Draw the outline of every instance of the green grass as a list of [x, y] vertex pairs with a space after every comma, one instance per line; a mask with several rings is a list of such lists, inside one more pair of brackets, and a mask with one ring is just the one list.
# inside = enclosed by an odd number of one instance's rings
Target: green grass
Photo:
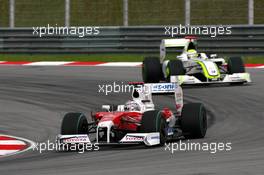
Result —
[[264, 64], [264, 56], [257, 56], [255, 57], [244, 57], [243, 59], [244, 63], [259, 64]]
[[[83, 54], [33, 54], [0, 54], [0, 60], [3, 61], [93, 61], [114, 62], [139, 62], [143, 61], [144, 57], [149, 56], [157, 56], [158, 58], [158, 55], [152, 54], [89, 54], [91, 55]], [[256, 56], [252, 57], [246, 56], [248, 57], [243, 57], [244, 62], [247, 63], [260, 63], [264, 64], [264, 57], [262, 56]], [[167, 57], [170, 58], [175, 58], [177, 54], [168, 54]]]

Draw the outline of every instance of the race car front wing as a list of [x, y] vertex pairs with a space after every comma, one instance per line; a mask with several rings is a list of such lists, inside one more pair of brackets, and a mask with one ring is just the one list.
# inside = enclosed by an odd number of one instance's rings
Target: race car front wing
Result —
[[146, 146], [150, 146], [159, 145], [160, 143], [160, 133], [158, 132], [154, 132], [150, 133], [127, 133], [120, 141], [116, 142], [102, 142], [98, 141], [92, 142], [90, 139], [88, 134], [67, 135], [58, 135], [56, 139], [57, 143], [64, 144], [86, 144], [97, 143], [98, 145], [102, 145], [121, 144], [137, 144], [142, 143], [146, 145]]
[[196, 76], [188, 75], [181, 75], [177, 76], [179, 84], [182, 85], [200, 84], [206, 84], [223, 83], [240, 83], [238, 82], [245, 83], [250, 83], [251, 81], [250, 74], [248, 73], [236, 73], [232, 74], [227, 74], [223, 75], [221, 79], [211, 79], [206, 81], [202, 81], [195, 77]]

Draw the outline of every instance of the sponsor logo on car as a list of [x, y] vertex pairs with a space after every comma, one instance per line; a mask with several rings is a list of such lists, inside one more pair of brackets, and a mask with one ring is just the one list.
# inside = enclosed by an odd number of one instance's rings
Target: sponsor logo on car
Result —
[[75, 137], [64, 139], [63, 140], [64, 143], [77, 143], [90, 142], [89, 139], [85, 136], [78, 136], [80, 137]]
[[151, 137], [151, 139], [160, 139], [160, 137], [158, 136], [155, 136]]
[[189, 77], [188, 80], [191, 81], [195, 81], [194, 77]]
[[190, 76], [191, 77], [187, 77], [189, 78], [184, 81], [190, 83], [195, 83], [195, 78]]
[[144, 137], [140, 136], [136, 136], [132, 135], [134, 136], [130, 135], [126, 135], [125, 139], [122, 141], [143, 141]]
[[211, 70], [211, 73], [215, 74], [217, 72], [215, 70]]
[[230, 81], [244, 81], [246, 80], [242, 77], [238, 75], [231, 75], [233, 76], [229, 76]]
[[159, 84], [153, 85], [152, 90], [152, 92], [161, 92], [174, 91], [176, 87], [176, 84], [170, 83], [161, 83], [163, 84]]

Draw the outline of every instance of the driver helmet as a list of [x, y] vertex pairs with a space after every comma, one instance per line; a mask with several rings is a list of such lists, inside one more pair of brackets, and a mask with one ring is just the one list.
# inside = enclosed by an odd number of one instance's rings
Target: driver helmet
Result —
[[188, 59], [191, 59], [199, 57], [198, 56], [198, 54], [196, 50], [192, 49], [191, 49], [187, 51], [187, 55]]
[[126, 102], [124, 106], [124, 110], [127, 111], [140, 111], [140, 106], [137, 102], [129, 100], [129, 101]]

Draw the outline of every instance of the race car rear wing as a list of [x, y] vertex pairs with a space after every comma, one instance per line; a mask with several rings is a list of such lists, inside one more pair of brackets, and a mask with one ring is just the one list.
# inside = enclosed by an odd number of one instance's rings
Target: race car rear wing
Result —
[[184, 37], [186, 38], [172, 39], [164, 39], [161, 41], [160, 48], [160, 60], [162, 63], [165, 59], [166, 55], [166, 48], [183, 48], [183, 52], [185, 52], [190, 49], [196, 49], [197, 45], [196, 39], [198, 38], [194, 37]]
[[180, 88], [179, 85], [178, 77], [176, 76], [170, 76], [171, 80], [170, 83], [164, 82], [166, 83], [152, 83], [134, 82], [130, 82], [129, 84], [134, 86], [134, 89], [139, 91], [141, 92], [145, 91], [143, 92], [149, 93], [153, 95], [158, 94], [171, 94], [175, 92], [175, 89]]
[[174, 83], [154, 83], [152, 84], [145, 84], [146, 87], [150, 87], [149, 88], [151, 92], [151, 94], [155, 95], [156, 94], [169, 94], [174, 93], [174, 92], [177, 87], [178, 86]]
[[145, 83], [147, 84], [141, 83], [133, 83], [134, 87], [133, 89], [132, 98], [135, 100], [140, 99], [141, 101], [144, 100], [148, 100], [149, 102], [149, 104], [153, 104], [152, 99], [152, 95], [158, 94], [162, 95], [169, 94], [174, 94], [174, 97], [176, 109], [176, 113], [180, 115], [183, 105], [183, 92], [181, 87], [179, 84], [178, 76], [171, 76], [170, 79], [170, 83]]

